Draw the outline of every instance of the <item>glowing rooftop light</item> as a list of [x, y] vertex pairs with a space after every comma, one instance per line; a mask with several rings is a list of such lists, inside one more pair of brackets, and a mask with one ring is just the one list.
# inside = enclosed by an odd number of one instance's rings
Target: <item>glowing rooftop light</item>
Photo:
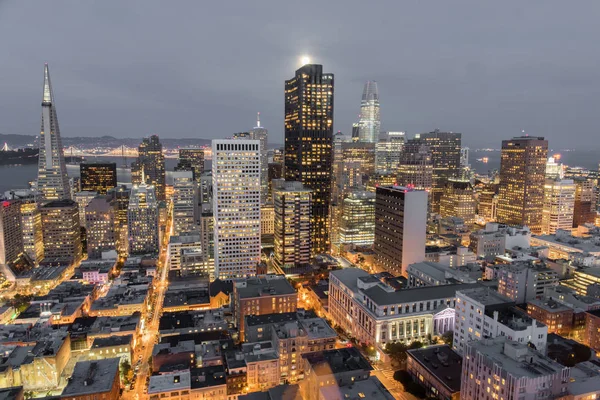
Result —
[[301, 57], [301, 61], [302, 65], [305, 65], [310, 64], [311, 61], [309, 56], [305, 55]]

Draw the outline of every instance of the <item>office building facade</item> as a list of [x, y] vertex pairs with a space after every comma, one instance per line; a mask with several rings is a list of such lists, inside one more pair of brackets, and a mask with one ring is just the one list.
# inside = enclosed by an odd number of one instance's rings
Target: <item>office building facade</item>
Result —
[[567, 230], [571, 229], [573, 225], [576, 187], [572, 179], [547, 179], [544, 188], [544, 195], [542, 221], [542, 234], [555, 234], [558, 229]]
[[201, 148], [180, 148], [178, 151], [178, 163], [174, 170], [177, 171], [191, 171], [193, 174], [193, 179], [197, 181], [204, 171], [205, 154], [205, 150]]
[[401, 156], [403, 150], [405, 139], [405, 132], [397, 132], [391, 131], [389, 132], [384, 132], [379, 135], [379, 139], [375, 147], [375, 170], [379, 173], [388, 173], [397, 174], [399, 168]]
[[274, 226], [274, 265], [285, 273], [295, 273], [296, 269], [308, 265], [310, 261], [312, 245], [311, 238], [311, 203], [312, 191], [304, 187], [301, 182], [280, 180], [273, 180]]
[[376, 198], [375, 193], [366, 191], [357, 191], [348, 193], [344, 198], [342, 204], [342, 209], [339, 227], [340, 243], [345, 244], [352, 244], [358, 246], [370, 246], [373, 244], [375, 235], [375, 210]]
[[540, 234], [542, 230], [542, 219], [544, 199], [545, 172], [548, 148], [548, 141], [541, 137], [533, 137], [525, 136], [502, 141], [502, 145], [499, 190], [498, 196], [497, 217], [498, 222], [502, 224], [528, 226], [533, 234]]
[[98, 196], [90, 201], [86, 207], [85, 218], [85, 222], [87, 242], [87, 253], [89, 259], [97, 259], [102, 258], [102, 252], [116, 250], [115, 219], [116, 210], [114, 205], [110, 198], [106, 196]]
[[376, 192], [375, 219], [375, 236], [374, 240], [375, 262], [377, 267], [394, 275], [401, 275], [406, 276], [406, 269], [409, 264], [424, 261], [425, 257], [426, 224], [427, 216], [427, 192], [399, 186], [390, 186], [388, 187], [377, 187]]
[[42, 206], [41, 209], [44, 251], [44, 260], [67, 262], [73, 264], [78, 264], [82, 256], [82, 248], [80, 227], [79, 208], [76, 202], [69, 199], [52, 201]]
[[116, 187], [117, 185], [117, 174], [116, 163], [80, 163], [80, 185], [81, 191], [86, 191], [95, 192], [101, 195], [106, 195], [108, 191]]
[[198, 229], [196, 214], [198, 200], [197, 197], [196, 183], [194, 181], [194, 176], [192, 171], [174, 171], [173, 175], [173, 235], [180, 235], [186, 232], [194, 231]]
[[473, 187], [470, 182], [471, 181], [454, 178], [449, 178], [446, 182], [446, 186], [440, 199], [440, 213], [441, 217], [455, 217], [462, 218], [465, 224], [473, 224], [475, 221], [477, 204], [474, 195]]
[[159, 240], [159, 207], [155, 192], [155, 188], [151, 185], [141, 184], [132, 186], [129, 200], [127, 213], [128, 219], [127, 225], [128, 231], [129, 254], [158, 254], [160, 245]]
[[261, 241], [260, 228], [260, 144], [259, 140], [213, 140], [212, 145], [213, 166], [212, 172], [214, 230], [214, 242], [215, 276], [224, 279], [256, 274], [256, 268], [260, 261], [260, 247]]
[[377, 82], [373, 81], [367, 81], [364, 86], [361, 103], [360, 115], [358, 125], [358, 140], [361, 142], [376, 143], [379, 137], [381, 124], [380, 119], [380, 109], [379, 96]]
[[313, 253], [318, 254], [327, 251], [330, 245], [329, 232], [329, 212], [331, 197], [333, 150], [334, 78], [332, 73], [323, 73], [322, 65], [308, 64], [297, 70], [293, 78], [285, 82], [285, 179], [291, 181], [299, 181], [306, 187], [313, 190], [311, 224], [312, 230]]
[[398, 185], [409, 187], [413, 187], [419, 190], [431, 190], [433, 182], [433, 166], [431, 152], [428, 146], [416, 139], [411, 139], [405, 142], [403, 151], [401, 155], [398, 168], [397, 181]]
[[148, 138], [144, 138], [138, 148], [138, 159], [131, 164], [132, 182], [135, 185], [145, 184], [154, 186], [157, 201], [164, 201], [166, 197], [165, 193], [166, 187], [166, 183], [165, 160], [162, 145], [157, 135], [153, 135]]
[[23, 234], [21, 214], [21, 205], [19, 200], [5, 200], [0, 202], [0, 264], [10, 264], [15, 262], [24, 251]]

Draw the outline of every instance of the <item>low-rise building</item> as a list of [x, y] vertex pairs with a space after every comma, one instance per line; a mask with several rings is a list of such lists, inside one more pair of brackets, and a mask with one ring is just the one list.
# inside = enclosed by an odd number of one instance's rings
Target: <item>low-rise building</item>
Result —
[[346, 268], [330, 273], [329, 304], [329, 311], [333, 322], [361, 342], [382, 347], [388, 343], [400, 341], [407, 343], [417, 340], [423, 341], [430, 335], [440, 335], [454, 328], [454, 307], [457, 290], [482, 287], [482, 283], [444, 285], [406, 289], [396, 289], [377, 277], [357, 268]]
[[212, 367], [197, 368], [189, 369], [156, 375], [151, 376], [149, 382], [148, 393], [150, 400], [155, 400], [166, 398], [177, 400], [227, 400], [227, 391], [225, 374], [225, 370], [223, 366], [210, 366]]
[[433, 286], [444, 285], [455, 283], [475, 283], [482, 278], [482, 273], [479, 266], [475, 264], [472, 268], [466, 267], [458, 268], [454, 267], [450, 267], [443, 264], [432, 262], [422, 262], [409, 265], [407, 270], [408, 276], [408, 283], [409, 287]]
[[551, 235], [545, 235], [533, 236], [531, 239], [531, 246], [547, 246], [549, 249], [549, 257], [553, 259], [571, 259], [573, 253], [579, 253], [588, 254], [596, 258], [600, 257], [600, 228], [595, 228], [588, 231], [587, 235], [575, 237], [570, 230], [557, 230], [555, 234]]
[[132, 357], [134, 341], [133, 335], [124, 335], [122, 336], [114, 336], [94, 339], [90, 348], [89, 355], [90, 360], [99, 360], [118, 357], [121, 361], [121, 363], [126, 362], [132, 365]]
[[477, 288], [473, 289], [458, 290], [455, 309], [456, 316], [453, 343], [453, 349], [462, 355], [468, 342], [501, 336], [506, 337], [519, 343], [531, 344], [541, 351], [545, 350], [547, 339], [547, 326], [531, 318], [524, 312], [516, 308], [511, 300], [487, 288]]
[[558, 274], [551, 269], [529, 263], [524, 263], [520, 262], [503, 266], [498, 270], [498, 292], [518, 303], [524, 303], [529, 300], [542, 297], [546, 288], [558, 285]]
[[525, 248], [529, 248], [531, 240], [531, 232], [528, 227], [512, 227], [495, 223], [487, 223], [485, 228], [471, 233], [469, 248], [476, 254], [478, 258], [492, 261], [496, 256], [503, 255], [506, 249], [511, 249], [516, 247]]
[[136, 285], [118, 284], [113, 284], [106, 295], [95, 300], [92, 304], [88, 313], [89, 316], [96, 316], [100, 317], [113, 316], [126, 316], [131, 315], [136, 312], [142, 312], [147, 306], [147, 300], [149, 288], [147, 284]]
[[302, 358], [305, 374], [304, 380], [300, 382], [301, 393], [305, 399], [321, 399], [320, 391], [328, 387], [342, 387], [349, 386], [358, 381], [367, 380], [373, 368], [355, 347], [351, 347], [304, 354]]
[[584, 338], [584, 343], [596, 351], [600, 351], [600, 310], [586, 311], [586, 318]]
[[527, 302], [527, 312], [529, 316], [542, 323], [548, 327], [548, 333], [555, 333], [561, 335], [569, 335], [572, 329], [574, 312], [573, 308], [567, 306], [551, 299], [534, 299]]
[[476, 400], [488, 398], [522, 399], [526, 400], [543, 399], [555, 399], [567, 394], [570, 373], [569, 369], [549, 359], [542, 354], [532, 349], [524, 343], [509, 341], [504, 337], [498, 337], [493, 339], [484, 339], [467, 343], [463, 357], [461, 391], [460, 400]]
[[462, 357], [446, 345], [442, 345], [418, 349], [407, 350], [407, 371], [411, 376], [415, 382], [419, 384], [425, 388], [428, 398], [433, 398], [441, 400], [460, 400], [460, 391], [462, 367]]
[[249, 392], [258, 391], [263, 391], [273, 387], [279, 385], [281, 381], [281, 375], [279, 354], [277, 350], [269, 340], [265, 342], [247, 343], [242, 345], [243, 357], [246, 363], [247, 379], [247, 387]]
[[262, 275], [251, 278], [244, 279], [234, 283], [233, 294], [233, 310], [235, 322], [239, 331], [240, 337], [244, 337], [244, 318], [248, 315], [259, 315], [286, 312], [294, 312], [297, 308], [297, 292], [283, 275]]
[[94, 361], [79, 361], [75, 366], [74, 371], [67, 385], [62, 393], [62, 398], [72, 400], [88, 400], [92, 398], [106, 400], [117, 400], [120, 396], [120, 387], [119, 358], [111, 358], [107, 359]]
[[223, 310], [219, 309], [201, 311], [187, 311], [168, 313], [162, 315], [159, 322], [159, 332], [161, 337], [191, 333], [228, 330], [229, 325], [223, 314]]

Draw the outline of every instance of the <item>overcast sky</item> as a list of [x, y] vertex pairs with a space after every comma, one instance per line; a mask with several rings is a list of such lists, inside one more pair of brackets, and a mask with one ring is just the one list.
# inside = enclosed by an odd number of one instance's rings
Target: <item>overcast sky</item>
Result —
[[242, 1], [58, 0], [46, 1], [0, 0], [0, 133], [37, 134], [40, 126], [43, 62], [49, 62], [62, 136], [93, 136], [140, 137], [155, 133], [170, 138], [187, 137], [218, 138], [253, 127], [257, 110], [271, 134], [271, 142], [283, 143], [283, 81], [292, 77], [303, 53], [335, 75], [335, 129], [349, 134], [359, 111], [362, 86], [366, 80], [376, 80], [379, 84], [383, 130], [404, 130], [410, 135], [436, 128], [463, 132], [463, 141], [472, 146], [499, 146], [500, 140], [521, 132], [549, 137], [551, 147], [600, 147], [599, 121], [600, 89], [600, 1], [586, 1], [397, 1], [304, 0], [300, 1]]

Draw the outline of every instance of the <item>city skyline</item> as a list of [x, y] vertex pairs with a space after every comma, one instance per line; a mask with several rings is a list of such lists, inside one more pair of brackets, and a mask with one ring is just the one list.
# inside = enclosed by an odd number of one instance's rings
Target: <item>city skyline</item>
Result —
[[[194, 13], [190, 3], [166, 9], [149, 7], [142, 10], [121, 7], [82, 5], [74, 9], [56, 1], [51, 11], [62, 21], [63, 31], [47, 33], [49, 41], [22, 40], [6, 41], [0, 47], [6, 54], [22, 54], [10, 60], [0, 81], [6, 94], [0, 101], [0, 133], [36, 134], [36, 123], [29, 118], [35, 106], [35, 71], [44, 60], [53, 64], [61, 111], [62, 136], [93, 136], [142, 137], [155, 133], [163, 137], [188, 137], [219, 138], [244, 129], [257, 111], [261, 112], [263, 125], [271, 131], [272, 143], [283, 143], [283, 114], [279, 101], [284, 73], [298, 67], [303, 53], [338, 76], [338, 94], [334, 130], [350, 135], [351, 125], [357, 118], [357, 100], [365, 80], [378, 81], [382, 105], [382, 130], [405, 130], [408, 136], [437, 129], [463, 132], [469, 147], [495, 145], [495, 136], [510, 137], [523, 130], [532, 135], [543, 135], [558, 148], [577, 144], [566, 139], [564, 131], [583, 142], [591, 140], [595, 125], [594, 94], [597, 90], [595, 53], [583, 49], [593, 46], [595, 24], [584, 22], [593, 12], [581, 14], [560, 3], [548, 4], [544, 14], [546, 21], [539, 27], [535, 24], [541, 17], [536, 6], [465, 5], [432, 7], [416, 4], [401, 13], [393, 13], [394, 6], [376, 5], [373, 11], [386, 16], [384, 23], [362, 39], [350, 29], [363, 14], [360, 9], [338, 10], [340, 21], [329, 27], [299, 17], [285, 30], [275, 17], [282, 10], [276, 5], [272, 7], [239, 6], [235, 13], [214, 5], [217, 18], [198, 24], [186, 18], [169, 32], [162, 29], [147, 30], [145, 37], [135, 41], [127, 35], [130, 27], [157, 23], [159, 17]], [[16, 4], [4, 4], [0, 33], [14, 37], [40, 36], [43, 24], [18, 24], [25, 15], [34, 22], [51, 12], [45, 5], [32, 9]], [[186, 50], [191, 40], [211, 36], [203, 32], [235, 20], [244, 35], [225, 35], [212, 44], [202, 39], [194, 53]], [[103, 19], [118, 14], [113, 33], [100, 29]], [[372, 56], [356, 61], [356, 46], [368, 46]], [[423, 36], [421, 20], [427, 19], [436, 28], [433, 34]], [[234, 57], [260, 60], [240, 69]], [[473, 16], [459, 27], [451, 17], [466, 14]], [[567, 37], [582, 46], [562, 46]], [[169, 48], [164, 45], [176, 38], [181, 45]], [[68, 43], [68, 53], [51, 43]], [[496, 16], [483, 27], [479, 22], [489, 15]], [[401, 56], [387, 50], [391, 48], [405, 48]], [[381, 63], [364, 62], [368, 59], [387, 60]], [[323, 5], [325, 12], [334, 10], [333, 5]], [[569, 22], [578, 17], [576, 31]], [[443, 33], [445, 40], [440, 42], [435, 32]], [[458, 47], [446, 46], [449, 41], [462, 44]], [[240, 25], [251, 23], [250, 33]], [[164, 56], [174, 60], [168, 63], [161, 61]], [[255, 21], [265, 21], [257, 29]], [[388, 27], [395, 20], [394, 31]]]

